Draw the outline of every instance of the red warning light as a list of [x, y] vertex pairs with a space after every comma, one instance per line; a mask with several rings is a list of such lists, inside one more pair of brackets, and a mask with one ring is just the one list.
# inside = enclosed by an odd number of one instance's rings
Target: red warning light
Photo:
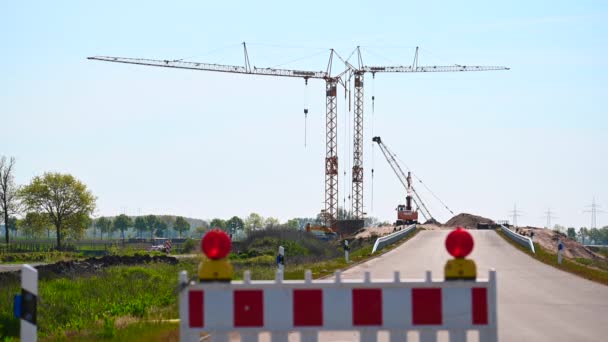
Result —
[[456, 258], [463, 258], [470, 254], [474, 246], [474, 242], [472, 237], [470, 233], [461, 227], [457, 227], [456, 229], [449, 233], [445, 241], [445, 245], [447, 250], [449, 254]]
[[206, 233], [201, 242], [201, 246], [202, 250], [207, 257], [211, 259], [221, 259], [227, 256], [231, 249], [231, 241], [229, 236], [223, 231], [219, 229], [215, 229]]

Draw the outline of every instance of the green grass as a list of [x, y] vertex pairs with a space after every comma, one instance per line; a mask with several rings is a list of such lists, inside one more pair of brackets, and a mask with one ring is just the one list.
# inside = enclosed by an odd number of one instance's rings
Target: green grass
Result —
[[[177, 274], [182, 270], [187, 270], [190, 278], [195, 278], [199, 259], [182, 259], [178, 265], [150, 264], [139, 266], [116, 266], [107, 268], [97, 272], [72, 277], [51, 275], [47, 276], [41, 275], [39, 286], [38, 323], [40, 341], [94, 341], [103, 340], [136, 341], [149, 340], [156, 341], [175, 340], [177, 325], [172, 323], [142, 323], [145, 321], [174, 319], [179, 317], [178, 310]], [[342, 256], [319, 262], [309, 262], [291, 263], [287, 259], [285, 279], [303, 279], [305, 270], [310, 269], [313, 273], [313, 277], [318, 278], [332, 274], [336, 269], [344, 269], [370, 258], [373, 242], [369, 240], [360, 244], [350, 254], [351, 262], [347, 264]], [[0, 341], [9, 341], [18, 335], [19, 321], [12, 316], [13, 295], [20, 291], [20, 282], [16, 274], [2, 274], [0, 278], [2, 289], [0, 293]], [[264, 255], [245, 259], [233, 258], [234, 276], [235, 281], [241, 279], [245, 270], [251, 270], [252, 279], [274, 279], [276, 268], [273, 256]], [[417, 231], [407, 238], [389, 246], [373, 256], [385, 253], [413, 237]]]
[[[100, 330], [104, 326], [111, 326], [115, 320], [124, 317], [132, 317], [136, 319], [166, 319], [178, 317], [177, 302], [177, 273], [184, 268], [192, 275], [197, 266], [195, 262], [186, 261], [176, 265], [152, 264], [141, 266], [118, 266], [108, 268], [98, 273], [71, 278], [65, 277], [50, 279], [41, 279], [39, 284], [38, 323], [39, 334], [43, 339], [60, 340], [72, 335]], [[14, 279], [3, 279], [3, 288], [0, 294], [0, 336], [18, 336], [18, 321], [12, 317], [12, 296], [18, 292], [20, 287], [19, 280], [15, 275]]]
[[[595, 267], [599, 261], [594, 261], [587, 259], [579, 260], [580, 258], [575, 259], [574, 261], [564, 257], [561, 265], [557, 263], [557, 255], [549, 252], [541, 247], [538, 243], [534, 243], [536, 254], [521, 246], [513, 241], [500, 231], [496, 230], [497, 234], [505, 239], [510, 244], [537, 260], [554, 267], [596, 282], [608, 285], [608, 268], [603, 270]], [[605, 262], [600, 262], [601, 266], [605, 264]]]
[[18, 253], [14, 253], [0, 254], [0, 263], [13, 263], [34, 262], [38, 262], [51, 263], [59, 261], [63, 261], [77, 259], [82, 257], [81, 253], [67, 252], [52, 251], [48, 252], [36, 252]]

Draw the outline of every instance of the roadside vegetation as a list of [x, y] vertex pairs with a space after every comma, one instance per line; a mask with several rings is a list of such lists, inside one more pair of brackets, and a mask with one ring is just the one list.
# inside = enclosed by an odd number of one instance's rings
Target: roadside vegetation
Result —
[[608, 261], [605, 259], [596, 259], [576, 258], [574, 259], [564, 258], [561, 265], [557, 263], [557, 254], [548, 251], [535, 242], [534, 245], [536, 253], [535, 254], [516, 243], [499, 230], [495, 232], [513, 246], [537, 260], [554, 267], [580, 276], [587, 279], [608, 285]]
[[[39, 332], [41, 341], [95, 341], [110, 340], [127, 341], [140, 340], [163, 341], [178, 340], [178, 325], [173, 320], [179, 317], [177, 302], [177, 274], [182, 270], [187, 270], [190, 278], [196, 278], [196, 271], [202, 257], [181, 259], [177, 264], [156, 263], [152, 262], [136, 266], [113, 266], [76, 273], [58, 273], [41, 272], [39, 288]], [[241, 280], [245, 270], [250, 270], [253, 279], [274, 279], [276, 271], [275, 257], [279, 245], [284, 245], [286, 253], [285, 279], [303, 279], [305, 270], [311, 269], [314, 279], [329, 275], [338, 269], [344, 269], [370, 258], [375, 238], [351, 240], [350, 264], [345, 262], [343, 251], [338, 241], [321, 241], [306, 233], [293, 230], [270, 229], [266, 231], [256, 232], [256, 236], [236, 245], [230, 258], [234, 268], [234, 280]], [[19, 321], [12, 315], [12, 298], [20, 289], [18, 273], [0, 273], [0, 281], [3, 285], [0, 295], [0, 341], [9, 341], [18, 335]], [[412, 237], [415, 233], [409, 237], [383, 250], [379, 254], [386, 252]]]

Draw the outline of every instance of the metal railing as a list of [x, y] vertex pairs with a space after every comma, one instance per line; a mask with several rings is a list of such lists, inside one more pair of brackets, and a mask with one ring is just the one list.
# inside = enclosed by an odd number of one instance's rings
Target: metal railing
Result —
[[404, 238], [414, 231], [415, 231], [417, 225], [413, 224], [402, 229], [388, 235], [378, 238], [373, 246], [372, 253], [374, 253], [379, 250]]
[[532, 251], [535, 255], [535, 250], [534, 245], [532, 239], [526, 236], [523, 236], [519, 234], [514, 232], [510, 229], [509, 228], [504, 226], [505, 225], [501, 225], [501, 230], [506, 233], [506, 234], [510, 239], [519, 244], [525, 248], [527, 248]]

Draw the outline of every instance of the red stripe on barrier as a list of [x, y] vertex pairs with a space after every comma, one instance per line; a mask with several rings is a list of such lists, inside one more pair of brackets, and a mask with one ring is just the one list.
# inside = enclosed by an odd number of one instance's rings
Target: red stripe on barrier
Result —
[[412, 291], [412, 321], [414, 325], [442, 325], [442, 309], [441, 288], [414, 288]]
[[234, 297], [234, 327], [262, 327], [264, 324], [263, 290], [235, 290], [233, 295]]
[[352, 305], [353, 325], [358, 326], [365, 326], [382, 325], [383, 320], [382, 313], [382, 289], [352, 289]]
[[323, 290], [296, 290], [293, 291], [293, 326], [323, 326]]
[[204, 325], [204, 294], [202, 290], [198, 291], [189, 291], [188, 296], [188, 309], [189, 325], [191, 328], [195, 327], [202, 328]]
[[487, 288], [472, 288], [472, 318], [473, 324], [488, 325], [488, 309]]

